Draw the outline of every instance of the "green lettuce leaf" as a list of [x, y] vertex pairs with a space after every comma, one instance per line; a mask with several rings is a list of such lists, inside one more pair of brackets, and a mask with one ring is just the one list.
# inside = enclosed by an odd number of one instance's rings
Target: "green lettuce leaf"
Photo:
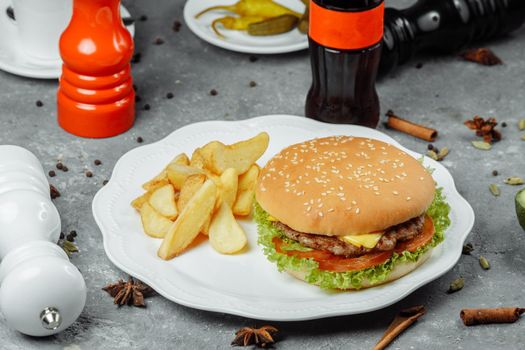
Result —
[[416, 262], [425, 252], [441, 243], [444, 239], [444, 232], [450, 224], [449, 214], [450, 208], [446, 202], [441, 188], [436, 190], [434, 200], [426, 213], [432, 218], [435, 228], [435, 233], [430, 243], [419, 248], [414, 252], [405, 251], [400, 254], [394, 253], [389, 260], [378, 266], [357, 271], [339, 272], [324, 271], [319, 269], [318, 263], [312, 259], [300, 258], [283, 254], [277, 252], [272, 241], [273, 237], [280, 237], [283, 241], [283, 250], [297, 250], [306, 251], [311, 250], [292, 240], [288, 239], [280, 229], [276, 228], [268, 218], [268, 214], [255, 201], [254, 217], [258, 225], [258, 243], [263, 247], [263, 251], [269, 261], [276, 263], [279, 271], [287, 270], [300, 271], [306, 274], [306, 281], [313, 284], [317, 284], [324, 289], [347, 289], [351, 287], [357, 289], [361, 288], [364, 280], [368, 280], [372, 285], [384, 280], [397, 264], [405, 262]]

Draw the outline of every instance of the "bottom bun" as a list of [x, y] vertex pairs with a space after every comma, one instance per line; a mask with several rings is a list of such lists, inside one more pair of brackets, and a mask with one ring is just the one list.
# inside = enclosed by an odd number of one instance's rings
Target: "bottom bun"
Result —
[[[366, 279], [362, 281], [362, 287], [358, 289], [360, 289], [373, 287], [393, 281], [398, 279], [413, 271], [429, 259], [432, 254], [432, 248], [426, 252], [415, 262], [405, 262], [397, 264], [391, 272], [390, 272], [385, 280], [372, 284]], [[290, 274], [296, 278], [300, 280], [305, 281], [306, 273], [302, 271], [285, 270]], [[345, 290], [354, 290], [358, 288], [356, 288], [350, 287]]]

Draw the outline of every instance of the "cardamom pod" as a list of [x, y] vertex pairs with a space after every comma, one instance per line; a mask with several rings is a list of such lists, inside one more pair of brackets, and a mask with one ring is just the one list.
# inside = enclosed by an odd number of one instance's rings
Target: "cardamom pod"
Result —
[[448, 291], [446, 292], [450, 294], [462, 290], [464, 286], [464, 278], [461, 277], [456, 279], [450, 284]]
[[436, 152], [432, 150], [428, 150], [427, 152], [427, 156], [436, 161], [438, 161], [438, 156]]
[[490, 269], [490, 265], [488, 261], [485, 257], [481, 256], [479, 258], [479, 263], [481, 267], [485, 270], [489, 270]]
[[501, 191], [498, 185], [494, 184], [490, 184], [489, 187], [491, 193], [495, 196], [499, 196], [501, 195]]
[[69, 258], [70, 256], [71, 258], [72, 253], [75, 253], [79, 251], [77, 246], [74, 243], [67, 240], [62, 240], [61, 245], [62, 249], [65, 251]]
[[462, 254], [466, 255], [470, 255], [474, 248], [472, 244], [473, 243], [468, 243], [464, 245], [463, 244], [462, 253]]
[[449, 149], [447, 147], [443, 147], [439, 152], [437, 156], [438, 158], [438, 160], [443, 160], [449, 153]]
[[493, 147], [492, 146], [490, 143], [482, 141], [473, 141], [471, 142], [474, 147], [481, 150], [489, 150]]
[[518, 124], [519, 130], [525, 130], [525, 119], [520, 119], [522, 120], [519, 120]]
[[520, 185], [524, 184], [524, 180], [522, 178], [518, 177], [510, 177], [506, 179], [505, 178], [504, 182], [509, 185]]

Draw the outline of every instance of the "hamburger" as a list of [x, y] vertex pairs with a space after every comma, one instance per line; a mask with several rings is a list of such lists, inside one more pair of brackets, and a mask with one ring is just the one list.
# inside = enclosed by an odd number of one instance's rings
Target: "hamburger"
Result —
[[358, 289], [377, 285], [395, 280], [412, 271], [425, 262], [430, 256], [433, 248], [444, 240], [444, 232], [450, 223], [448, 206], [440, 189], [435, 189], [435, 183], [430, 173], [420, 162], [396, 147], [378, 140], [344, 136], [334, 136], [315, 139], [289, 146], [273, 157], [261, 171], [256, 188], [255, 219], [258, 225], [259, 236], [258, 241], [268, 259], [277, 264], [279, 271], [286, 271], [300, 279], [327, 289]]

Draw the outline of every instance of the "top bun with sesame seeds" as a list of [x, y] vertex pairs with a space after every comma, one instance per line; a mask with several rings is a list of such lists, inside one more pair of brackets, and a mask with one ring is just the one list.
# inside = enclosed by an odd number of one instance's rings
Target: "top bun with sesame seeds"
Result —
[[307, 141], [289, 146], [273, 157], [261, 171], [256, 190], [256, 199], [260, 206], [272, 217], [296, 231], [320, 235], [339, 236], [365, 234], [384, 230], [422, 215], [432, 203], [435, 192], [435, 186], [433, 178], [417, 160], [395, 146], [377, 140], [344, 136], [334, 136]]

